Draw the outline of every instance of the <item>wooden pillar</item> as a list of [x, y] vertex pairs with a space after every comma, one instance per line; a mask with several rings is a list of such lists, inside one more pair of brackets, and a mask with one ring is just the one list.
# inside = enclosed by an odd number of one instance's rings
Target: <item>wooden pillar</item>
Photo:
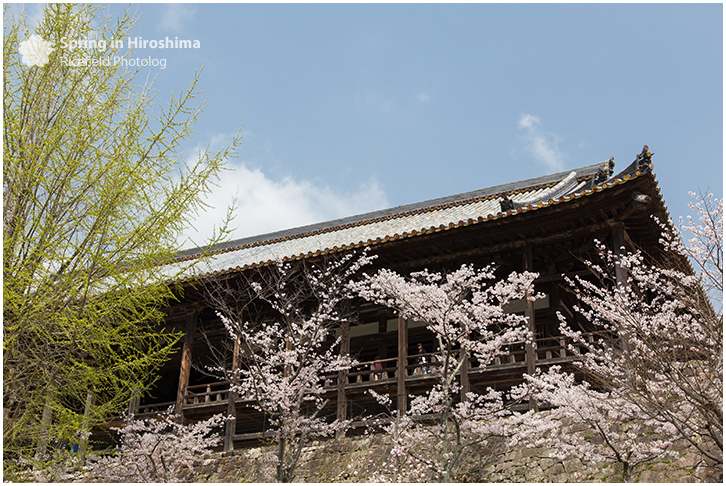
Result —
[[379, 314], [379, 323], [378, 334], [379, 332], [378, 340], [377, 353], [382, 359], [386, 359], [388, 357], [387, 346], [384, 335], [387, 331], [387, 311], [384, 309], [382, 309]]
[[140, 392], [138, 387], [134, 386], [131, 391], [131, 396], [129, 401], [128, 414], [130, 416], [138, 414], [140, 403]]
[[52, 423], [53, 413], [52, 407], [49, 399], [47, 399], [43, 409], [39, 439], [36, 450], [36, 457], [40, 457], [44, 455], [48, 445], [50, 428]]
[[228, 395], [227, 414], [228, 418], [225, 424], [224, 452], [228, 452], [234, 450], [234, 445], [233, 441], [236, 428], [236, 405], [237, 393], [232, 389], [232, 385], [237, 384], [237, 372], [241, 366], [241, 350], [239, 338], [235, 338], [232, 363], [232, 369]]
[[407, 411], [407, 397], [405, 381], [407, 371], [406, 367], [407, 363], [407, 348], [408, 344], [407, 327], [407, 320], [399, 315], [398, 320], [398, 351], [397, 392], [398, 398], [397, 403], [398, 417], [402, 416]]
[[95, 404], [95, 398], [92, 393], [88, 393], [84, 409], [84, 413], [82, 425], [80, 432], [79, 447], [80, 452], [84, 460], [88, 451], [88, 437], [90, 433], [91, 426], [90, 425], [92, 409]]
[[176, 419], [179, 423], [183, 423], [183, 409], [184, 399], [186, 395], [191, 371], [192, 361], [193, 338], [199, 313], [199, 309], [195, 308], [188, 314], [184, 330], [184, 337], [182, 351], [177, 397], [175, 409]]
[[[348, 369], [343, 369], [338, 371], [337, 386], [337, 420], [346, 420], [348, 412], [347, 409], [347, 405], [346, 388], [348, 380]], [[350, 324], [348, 321], [344, 321], [341, 325], [340, 356], [346, 356], [350, 354]], [[342, 430], [338, 432], [338, 437], [342, 436], [344, 433]]]
[[[613, 251], [615, 255], [620, 256], [624, 254], [627, 250], [623, 248], [626, 245], [627, 237], [624, 227], [617, 227], [613, 229], [612, 238]], [[620, 265], [616, 263], [615, 272], [616, 285], [619, 287], [627, 285], [628, 275], [628, 271]], [[620, 345], [623, 350], [630, 351], [630, 336], [622, 335], [620, 338]]]
[[461, 390], [461, 401], [464, 402], [468, 401], [467, 393], [469, 393], [470, 389], [469, 375], [470, 364], [470, 360], [468, 354], [463, 348], [460, 352], [467, 353], [463, 360], [460, 370]]
[[[556, 282], [551, 282], [547, 288], [549, 299], [549, 307], [558, 311], [562, 311], [559, 286]], [[557, 336], [561, 335], [559, 328], [559, 321], [555, 313], [554, 321], [548, 320], [545, 330], [545, 337], [549, 338], [553, 336]], [[552, 342], [549, 340], [547, 346], [551, 346]]]
[[388, 319], [387, 316], [387, 312], [384, 308], [379, 312], [378, 329], [378, 333], [386, 333], [387, 331], [387, 323]]
[[[527, 328], [531, 335], [531, 340], [526, 343], [526, 352], [527, 374], [534, 375], [536, 367], [536, 343], [534, 340], [536, 337], [536, 330], [534, 304], [530, 299], [531, 293], [527, 292], [525, 303], [525, 316], [527, 320]], [[531, 246], [528, 245], [523, 248], [523, 271], [533, 271], [533, 259]], [[536, 401], [532, 396], [529, 400], [529, 408], [536, 411], [538, 409]]]
[[[623, 254], [624, 251], [622, 247], [624, 247], [626, 243], [626, 237], [624, 228], [618, 227], [613, 230], [612, 234], [613, 246], [613, 250], [614, 254], [619, 256]], [[627, 284], [627, 270], [618, 265], [616, 265], [615, 271], [616, 281], [618, 286]]]

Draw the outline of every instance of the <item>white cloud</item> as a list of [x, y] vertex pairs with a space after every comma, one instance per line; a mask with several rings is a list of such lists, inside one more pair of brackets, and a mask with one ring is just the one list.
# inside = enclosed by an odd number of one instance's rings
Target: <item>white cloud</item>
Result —
[[519, 120], [518, 125], [520, 129], [525, 128], [530, 129], [539, 124], [540, 120], [538, 116], [528, 114], [524, 114]]
[[431, 99], [431, 97], [429, 93], [427, 92], [421, 92], [418, 94], [418, 98], [419, 102], [424, 103], [426, 103], [430, 101]]
[[182, 33], [186, 28], [186, 24], [193, 19], [197, 9], [189, 4], [166, 4], [164, 12], [159, 22], [159, 25], [162, 31], [167, 31], [175, 33]]
[[559, 148], [562, 138], [557, 134], [543, 130], [539, 127], [541, 120], [535, 115], [525, 114], [520, 117], [518, 124], [518, 128], [524, 131], [524, 139], [528, 152], [540, 163], [552, 170], [562, 170], [564, 167], [564, 155]]
[[[196, 244], [201, 244], [212, 234], [213, 230], [225, 217], [227, 208], [236, 196], [237, 204], [233, 226], [238, 227], [229, 238], [234, 239], [266, 233], [349, 216], [388, 207], [387, 196], [374, 180], [361, 185], [352, 193], [333, 189], [320, 182], [308, 180], [295, 180], [289, 176], [279, 180], [272, 180], [258, 168], [250, 168], [243, 161], [229, 164], [233, 171], [223, 173], [222, 179], [206, 202], [213, 207], [200, 215], [195, 222], [196, 230], [190, 229], [186, 235]], [[192, 243], [185, 243], [184, 247], [191, 247]]]

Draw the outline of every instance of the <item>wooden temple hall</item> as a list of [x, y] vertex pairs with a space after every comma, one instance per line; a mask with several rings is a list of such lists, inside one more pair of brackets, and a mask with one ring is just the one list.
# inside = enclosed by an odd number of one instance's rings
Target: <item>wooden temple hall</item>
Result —
[[[490, 386], [502, 389], [521, 382], [522, 374], [543, 366], [570, 361], [556, 316], [558, 310], [568, 318], [569, 324], [586, 332], [596, 331], [573, 310], [575, 304], [563, 278], [590, 274], [582, 260], [595, 257], [595, 238], [613, 248], [657, 250], [660, 230], [651, 217], [668, 218], [646, 147], [626, 169], [616, 173], [613, 160], [541, 177], [328, 222], [230, 242], [206, 262], [196, 281], [185, 283], [184, 298], [168, 309], [167, 324], [185, 332], [178, 352], [161, 371], [161, 377], [149, 395], [132, 400], [130, 410], [141, 416], [174, 407], [186, 422], [203, 419], [217, 413], [234, 413], [237, 421], [227, 423], [225, 450], [263, 436], [268, 426], [265, 416], [251, 407], [250, 401], [229, 392], [229, 384], [200, 371], [212, 361], [208, 340], [230, 340], [212, 306], [208, 304], [199, 286], [207, 279], [223, 277], [233, 279], [285, 256], [289, 260], [309, 259], [367, 248], [377, 257], [366, 272], [387, 268], [403, 274], [419, 270], [443, 271], [456, 269], [465, 263], [483, 266], [494, 263], [502, 277], [513, 271], [529, 270], [540, 273], [534, 288], [546, 298], [510, 310], [529, 317], [529, 326], [536, 336], [535, 344], [516, 346], [481, 373], [473, 360], [460, 373], [463, 390], [481, 391]], [[425, 354], [435, 350], [434, 339], [423, 324], [399, 318], [394, 311], [364, 302], [350, 302], [355, 320], [340, 330], [341, 348], [346, 349], [361, 363], [346, 374], [327, 378], [328, 416], [356, 420], [382, 411], [367, 391], [373, 386], [378, 393], [388, 394], [399, 409], [406, 409], [409, 396], [425, 391], [432, 383], [430, 370], [418, 363], [420, 343]], [[180, 254], [179, 263], [196, 259], [194, 250]]]

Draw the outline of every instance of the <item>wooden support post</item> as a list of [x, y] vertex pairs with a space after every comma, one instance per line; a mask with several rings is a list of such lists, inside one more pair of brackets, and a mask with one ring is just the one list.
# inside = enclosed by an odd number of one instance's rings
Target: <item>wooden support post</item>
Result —
[[49, 440], [48, 438], [53, 416], [53, 411], [51, 406], [50, 399], [46, 399], [46, 402], [44, 406], [41, 421], [41, 426], [39, 439], [36, 450], [36, 457], [41, 457], [45, 454]]
[[179, 423], [183, 423], [183, 406], [188, 387], [191, 370], [192, 360], [193, 338], [199, 313], [199, 309], [195, 308], [188, 315], [185, 325], [179, 378], [176, 405], [175, 407], [176, 419]]
[[379, 314], [379, 326], [378, 331], [379, 335], [378, 340], [377, 353], [382, 359], [386, 359], [388, 357], [387, 346], [384, 335], [387, 331], [387, 311], [384, 309], [382, 309]]
[[[462, 365], [460, 369], [461, 391], [461, 401], [464, 402], [468, 401], [467, 393], [469, 393], [470, 389], [469, 375], [470, 363], [470, 359], [467, 353], [463, 360]], [[460, 351], [463, 353], [466, 351], [462, 350]]]
[[[551, 309], [555, 309], [560, 310], [562, 305], [560, 297], [560, 289], [558, 284], [554, 282], [551, 282], [548, 287], [549, 301], [549, 305]], [[545, 337], [559, 336], [561, 333], [559, 330], [559, 319], [555, 316], [555, 322], [551, 321], [547, 323], [547, 333]]]
[[560, 288], [558, 284], [552, 281], [549, 286], [549, 303], [551, 308], [556, 308], [560, 307], [561, 303], [560, 294]]
[[129, 401], [128, 414], [130, 415], [134, 415], [138, 414], [139, 410], [140, 402], [140, 392], [138, 387], [134, 386], [131, 391], [131, 396]]
[[398, 318], [398, 353], [397, 392], [398, 398], [397, 403], [398, 417], [402, 416], [407, 411], [407, 395], [405, 381], [407, 370], [407, 353], [408, 339], [407, 332], [408, 324], [406, 319], [400, 316]]
[[[531, 341], [526, 342], [526, 351], [527, 373], [530, 375], [534, 375], [536, 367], [536, 342], [534, 341], [536, 334], [534, 304], [530, 299], [531, 294], [527, 292], [525, 303], [525, 316], [527, 320], [527, 328], [531, 335]], [[528, 245], [523, 248], [523, 271], [533, 271], [533, 259], [531, 246]], [[529, 398], [529, 409], [538, 411], [536, 400], [532, 397]]]
[[232, 386], [237, 383], [236, 374], [241, 366], [241, 347], [238, 338], [236, 338], [234, 344], [231, 378], [229, 387], [227, 409], [227, 420], [225, 424], [225, 428], [224, 451], [227, 452], [234, 450], [233, 438], [236, 430], [236, 405], [237, 393], [233, 391]]
[[88, 393], [85, 405], [83, 418], [79, 441], [79, 449], [84, 461], [88, 451], [88, 439], [91, 429], [90, 423], [92, 410], [95, 403], [95, 397], [92, 393]]
[[[348, 410], [347, 409], [347, 405], [346, 388], [348, 380], [348, 369], [343, 369], [338, 372], [337, 385], [337, 419], [342, 421], [347, 419]], [[340, 356], [347, 356], [350, 352], [350, 324], [348, 321], [344, 321], [341, 325]], [[341, 437], [345, 432], [339, 429], [338, 437]]]
[[[624, 250], [621, 248], [625, 246], [626, 236], [624, 228], [619, 227], [614, 229], [612, 233], [613, 249], [614, 254], [619, 256], [623, 254]], [[627, 270], [616, 264], [615, 272], [616, 276], [616, 281], [618, 286], [625, 285], [627, 282]]]
[[[624, 254], [626, 250], [622, 247], [626, 246], [627, 235], [623, 227], [617, 227], [613, 229], [612, 236], [613, 251], [615, 255], [620, 256]], [[616, 285], [619, 287], [627, 285], [628, 275], [627, 269], [616, 263], [615, 270]], [[629, 336], [623, 335], [620, 338], [620, 345], [623, 350], [630, 350], [629, 340]]]

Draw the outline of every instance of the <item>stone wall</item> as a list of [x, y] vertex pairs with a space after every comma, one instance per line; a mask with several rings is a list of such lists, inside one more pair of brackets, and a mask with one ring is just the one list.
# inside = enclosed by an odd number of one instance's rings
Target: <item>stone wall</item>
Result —
[[[525, 448], [502, 451], [503, 445], [495, 443], [477, 448], [462, 458], [454, 478], [458, 482], [621, 482], [621, 475], [613, 465], [604, 465], [594, 471], [587, 469], [579, 458], [575, 457], [564, 460], [552, 459], [546, 450]], [[362, 438], [348, 438], [315, 443], [306, 449], [295, 479], [300, 482], [369, 482], [375, 479], [376, 472], [391, 448], [382, 435]], [[265, 482], [271, 479], [270, 474], [275, 474], [265, 464], [263, 459], [266, 453], [275, 452], [272, 448], [259, 447], [235, 451], [231, 453], [218, 453], [200, 460], [195, 472], [195, 481], [226, 482]], [[710, 464], [684, 443], [676, 446], [682, 456], [674, 460], [656, 462], [641, 469], [629, 480], [637, 482], [723, 482], [722, 465]]]

